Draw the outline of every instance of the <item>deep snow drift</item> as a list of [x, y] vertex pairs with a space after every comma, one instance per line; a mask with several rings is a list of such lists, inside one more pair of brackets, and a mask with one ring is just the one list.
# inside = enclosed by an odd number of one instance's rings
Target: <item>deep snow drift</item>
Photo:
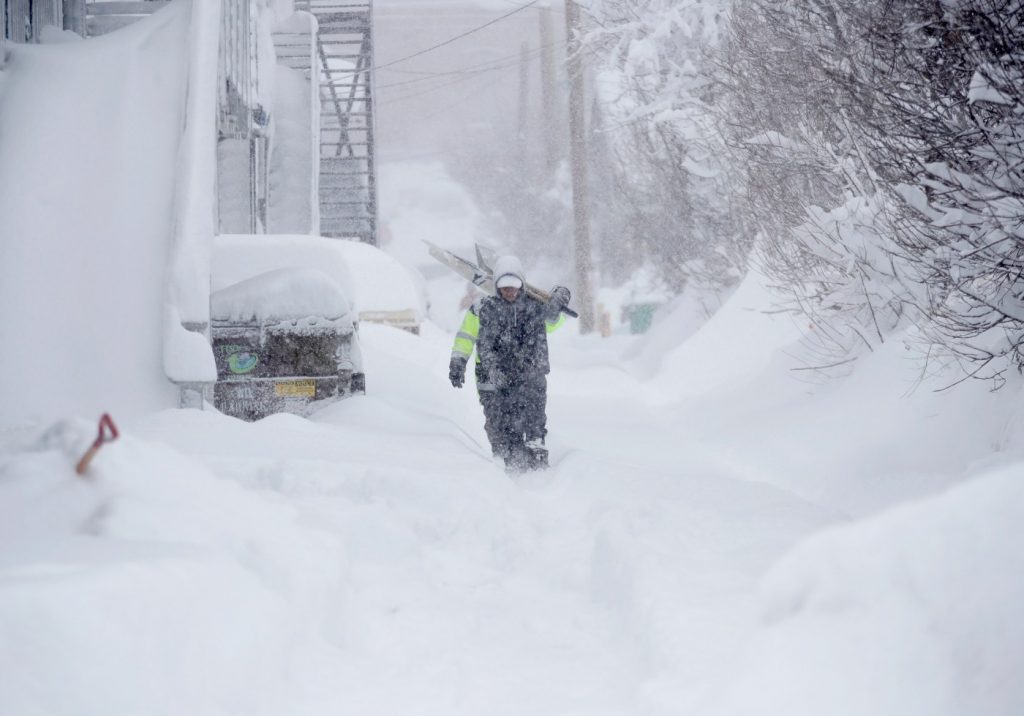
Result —
[[[126, 438], [102, 449], [87, 480], [75, 477], [71, 466], [94, 435], [91, 423], [71, 421], [45, 431], [8, 433], [0, 470], [4, 554], [0, 563], [0, 666], [8, 676], [0, 696], [10, 713], [101, 714], [120, 712], [267, 714], [427, 713], [806, 714], [1016, 714], [1024, 704], [1015, 676], [1022, 662], [1019, 610], [1024, 587], [1018, 546], [1024, 509], [1018, 446], [992, 457], [988, 443], [948, 435], [940, 454], [950, 462], [927, 480], [900, 474], [901, 460], [915, 451], [923, 461], [943, 444], [932, 439], [842, 465], [876, 428], [852, 424], [828, 446], [847, 446], [834, 455], [815, 446], [821, 422], [837, 410], [859, 411], [865, 387], [854, 398], [839, 385], [812, 395], [782, 391], [790, 378], [774, 354], [740, 372], [767, 390], [760, 397], [723, 388], [668, 404], [645, 393], [678, 376], [670, 353], [650, 382], [631, 376], [616, 357], [631, 341], [554, 334], [551, 409], [552, 470], [511, 479], [490, 461], [473, 392], [453, 390], [445, 380], [450, 333], [428, 324], [420, 337], [372, 324], [361, 328], [371, 393], [329, 407], [308, 420], [282, 414], [250, 425], [209, 412], [168, 411], [129, 423]], [[856, 522], [843, 515], [843, 495], [871, 492], [935, 495]], [[859, 483], [857, 490], [823, 490], [828, 504], [800, 499], [788, 488], [807, 485], [792, 454], [812, 453], [822, 481]], [[758, 292], [747, 285], [704, 329], [713, 332], [748, 325], [748, 308], [734, 303]], [[867, 375], [896, 375], [908, 367], [879, 355], [860, 366]], [[813, 420], [775, 424], [770, 450], [758, 440], [772, 406], [783, 421], [798, 413]], [[976, 474], [959, 466], [985, 457], [1003, 468]], [[791, 328], [757, 313], [779, 340]], [[700, 414], [714, 399], [718, 412], [699, 431]], [[877, 474], [912, 487], [876, 489]], [[920, 429], [910, 426], [892, 439], [911, 441]], [[921, 410], [931, 395], [903, 399]]]
[[175, 188], [174, 169], [182, 127], [188, 4], [178, 3], [114, 36], [42, 46], [13, 46], [11, 60], [0, 74], [0, 341], [0, 424], [38, 419], [54, 419], [70, 413], [95, 414], [106, 408], [131, 415], [173, 404], [175, 392], [164, 377], [162, 355], [163, 287], [171, 237]]
[[[683, 468], [666, 452], [661, 469], [635, 470], [628, 461], [605, 458], [554, 440], [556, 469], [514, 481], [488, 459], [472, 393], [455, 393], [444, 380], [448, 336], [435, 330], [422, 338], [367, 324], [362, 328], [366, 362], [375, 368], [372, 394], [325, 409], [312, 422], [282, 415], [250, 425], [209, 413], [168, 411], [132, 425], [127, 438], [102, 449], [88, 481], [72, 476], [69, 467], [91, 438], [90, 424], [62, 424], [4, 461], [0, 474], [5, 512], [5, 588], [0, 589], [0, 629], [9, 700], [15, 712], [108, 713], [115, 708], [145, 711], [157, 702], [168, 713], [625, 713], [670, 711], [723, 667], [752, 613], [751, 593], [758, 574], [794, 540], [835, 516], [769, 486], [746, 485], [696, 462]], [[608, 428], [594, 439], [615, 442], [618, 407], [643, 408], [625, 394], [605, 405]], [[115, 635], [103, 658], [80, 668], [91, 643], [107, 630]], [[213, 675], [199, 691], [188, 687], [201, 670]], [[128, 686], [110, 692], [96, 688], [116, 676]], [[37, 687], [42, 673], [63, 687], [53, 690]]]

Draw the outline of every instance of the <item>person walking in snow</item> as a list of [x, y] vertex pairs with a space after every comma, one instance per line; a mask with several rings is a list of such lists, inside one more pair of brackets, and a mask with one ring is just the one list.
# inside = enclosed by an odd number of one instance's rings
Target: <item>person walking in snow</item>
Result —
[[532, 469], [547, 466], [547, 452], [543, 445], [546, 433], [546, 377], [550, 369], [546, 334], [561, 326], [565, 319], [561, 312], [569, 303], [571, 291], [561, 286], [554, 286], [546, 303], [526, 295], [524, 274], [519, 258], [504, 255], [494, 263], [495, 295], [482, 296], [468, 309], [454, 342], [449, 370], [449, 379], [454, 388], [461, 388], [464, 384], [466, 367], [475, 347], [477, 355], [475, 372], [479, 397], [484, 411], [486, 433], [494, 455], [501, 457], [510, 470]]

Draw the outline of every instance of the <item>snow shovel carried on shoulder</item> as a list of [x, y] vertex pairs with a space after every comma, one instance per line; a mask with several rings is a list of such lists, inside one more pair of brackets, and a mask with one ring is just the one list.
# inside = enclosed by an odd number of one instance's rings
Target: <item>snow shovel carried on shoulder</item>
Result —
[[[495, 293], [493, 270], [491, 266], [495, 257], [494, 251], [476, 244], [477, 264], [467, 260], [428, 241], [423, 242], [427, 244], [430, 255], [472, 283], [486, 293], [491, 294]], [[526, 283], [523, 288], [528, 296], [542, 303], [546, 303], [550, 298], [549, 293]], [[566, 315], [576, 318], [578, 313], [566, 306], [561, 309]]]

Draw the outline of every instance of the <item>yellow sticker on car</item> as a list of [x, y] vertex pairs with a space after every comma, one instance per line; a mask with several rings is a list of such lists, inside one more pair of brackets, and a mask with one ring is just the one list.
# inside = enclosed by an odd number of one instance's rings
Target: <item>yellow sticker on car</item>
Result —
[[275, 395], [278, 397], [305, 397], [312, 398], [315, 394], [315, 381], [312, 379], [299, 379], [301, 380], [285, 381], [275, 383]]

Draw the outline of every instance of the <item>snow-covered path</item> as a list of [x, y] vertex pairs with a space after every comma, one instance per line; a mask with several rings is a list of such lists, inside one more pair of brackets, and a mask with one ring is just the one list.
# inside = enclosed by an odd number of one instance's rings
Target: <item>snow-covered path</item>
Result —
[[[511, 479], [484, 454], [479, 412], [471, 394], [454, 392], [444, 380], [448, 337], [433, 330], [420, 339], [390, 329], [363, 326], [368, 365], [378, 366], [367, 397], [343, 402], [319, 413], [312, 422], [282, 414], [251, 426], [210, 414], [177, 411], [156, 416], [139, 427], [139, 434], [201, 460], [217, 474], [297, 510], [301, 522], [339, 538], [345, 558], [323, 568], [344, 570], [344, 624], [314, 667], [303, 668], [311, 714], [329, 702], [333, 713], [595, 714], [675, 713], [721, 674], [755, 620], [753, 588], [764, 568], [794, 542], [834, 517], [771, 486], [735, 480], [701, 458], [693, 444], [682, 450], [673, 435], [658, 409], [645, 406], [636, 393], [606, 380], [607, 365], [593, 367], [591, 379], [604, 381], [609, 389], [584, 401], [570, 391], [551, 391], [553, 469]], [[589, 351], [585, 340], [574, 338], [561, 346], [569, 365], [574, 351]]]
[[[553, 469], [512, 479], [486, 455], [475, 396], [446, 384], [449, 336], [429, 325], [420, 338], [393, 329], [363, 325], [370, 394], [333, 405], [306, 419], [280, 414], [251, 425], [210, 412], [166, 411], [124, 424], [126, 436], [101, 452], [87, 481], [75, 477], [71, 467], [95, 434], [91, 422], [61, 422], [41, 436], [8, 432], [0, 446], [0, 669], [0, 712], [16, 714], [393, 714], [749, 714], [1015, 714], [1024, 697], [1013, 676], [1024, 640], [1016, 613], [1024, 590], [1024, 565], [1015, 541], [1024, 509], [1018, 464], [1006, 454], [1003, 471], [980, 475], [954, 491], [857, 523], [779, 488], [786, 462], [764, 460], [756, 483], [740, 479], [741, 467], [759, 454], [750, 430], [723, 434], [720, 418], [701, 426], [708, 401], [688, 400], [663, 408], [590, 339], [567, 335], [555, 341], [551, 399]], [[784, 455], [813, 434], [784, 411], [772, 435]], [[950, 454], [965, 460], [964, 443], [949, 440]], [[816, 462], [827, 466], [830, 454], [817, 446]]]

